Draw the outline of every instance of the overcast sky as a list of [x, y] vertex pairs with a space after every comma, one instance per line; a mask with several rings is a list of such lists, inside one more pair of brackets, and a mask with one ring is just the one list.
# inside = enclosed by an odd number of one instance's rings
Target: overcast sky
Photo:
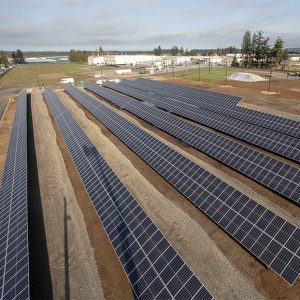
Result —
[[7, 50], [13, 50], [17, 48], [24, 50], [67, 50], [71, 48], [93, 50], [101, 45], [104, 50], [150, 50], [159, 45], [167, 49], [175, 44], [189, 49], [194, 48], [211, 48], [233, 46], [240, 46], [242, 37], [246, 30], [254, 31], [263, 30], [266, 36], [270, 36], [272, 43], [278, 35], [286, 42], [285, 47], [300, 47], [300, 0], [194, 0], [163, 0], [61, 0], [0, 0], [1, 8], [0, 33], [0, 49]]

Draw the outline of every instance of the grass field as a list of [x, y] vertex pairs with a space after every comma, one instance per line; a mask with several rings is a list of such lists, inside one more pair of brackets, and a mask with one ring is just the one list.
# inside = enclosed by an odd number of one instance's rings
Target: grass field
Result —
[[[224, 81], [226, 77], [226, 68], [224, 67], [212, 67], [210, 70], [210, 74], [208, 68], [201, 68], [200, 71], [200, 80], [209, 84], [213, 84], [220, 81]], [[179, 73], [175, 74], [175, 77], [194, 81], [199, 81], [199, 69], [195, 70], [191, 70], [181, 73]], [[236, 68], [228, 67], [227, 70], [227, 76], [229, 76], [234, 73], [237, 72], [243, 72], [245, 71], [241, 68]]]
[[[20, 86], [21, 88], [38, 86], [37, 79], [37, 75], [41, 85], [42, 86], [59, 84], [61, 78], [68, 77], [73, 77], [78, 85], [80, 81], [86, 81], [93, 80], [93, 72], [101, 72], [101, 67], [93, 67], [93, 70], [90, 65], [84, 64], [64, 63], [62, 64], [31, 64], [17, 65], [14, 69], [10, 71], [4, 76], [0, 80], [0, 87], [16, 86]], [[113, 68], [111, 67], [103, 66], [103, 72], [108, 70]]]

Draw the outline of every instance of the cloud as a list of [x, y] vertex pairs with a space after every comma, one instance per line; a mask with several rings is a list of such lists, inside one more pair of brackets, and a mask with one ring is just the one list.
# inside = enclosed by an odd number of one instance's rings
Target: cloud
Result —
[[255, 31], [262, 30], [273, 39], [279, 36], [285, 40], [287, 46], [299, 46], [300, 37], [298, 12], [300, 8], [300, 2], [289, 0], [284, 1], [274, 0], [254, 0], [247, 2], [240, 0], [209, 0], [204, 1], [190, 0], [183, 2], [176, 1], [116, 0], [105, 1], [97, 0], [54, 0], [50, 1], [26, 0], [1, 0], [2, 8], [6, 13], [2, 15], [0, 26], [0, 34], [1, 48], [9, 50], [17, 48], [35, 50], [82, 48], [91, 49], [101, 46], [106, 49], [151, 49], [159, 44], [164, 47], [169, 47], [175, 44], [189, 48], [202, 48], [223, 47], [232, 45], [236, 46], [240, 45], [243, 33], [247, 30]]

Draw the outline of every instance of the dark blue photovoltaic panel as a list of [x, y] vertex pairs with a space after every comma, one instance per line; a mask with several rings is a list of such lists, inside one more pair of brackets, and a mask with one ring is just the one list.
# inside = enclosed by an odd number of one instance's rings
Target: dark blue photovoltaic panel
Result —
[[195, 106], [185, 103], [174, 98], [173, 99], [152, 94], [121, 84], [115, 84], [111, 82], [105, 82], [104, 86], [112, 89], [127, 95], [152, 104], [173, 113], [207, 126], [252, 144], [275, 153], [292, 160], [300, 162], [300, 139], [299, 139], [271, 130], [252, 124], [239, 120], [215, 113], [215, 112], [205, 110], [195, 109]]
[[143, 78], [138, 78], [133, 81], [131, 80], [122, 80], [122, 83], [130, 85], [135, 83], [139, 85], [139, 89], [146, 90], [146, 91], [150, 88], [155, 88], [155, 93], [165, 96], [166, 92], [171, 93], [176, 90], [180, 96], [181, 94], [190, 96], [198, 100], [198, 102], [213, 102], [218, 104], [223, 103], [228, 106], [235, 106], [242, 98], [242, 97], [230, 95], [222, 93], [188, 86], [184, 86], [180, 85], [157, 81], [158, 80], [151, 80]]
[[181, 140], [188, 145], [192, 146], [247, 176], [252, 179], [298, 204], [300, 204], [300, 170], [297, 168], [273, 158], [245, 145], [196, 126], [184, 120], [178, 118], [166, 112], [160, 110], [155, 107], [147, 105], [144, 103], [115, 92], [109, 89], [98, 86], [94, 84], [90, 84], [84, 87], [114, 104], [125, 109], [130, 112]]
[[0, 189], [0, 299], [29, 299], [29, 260], [28, 237], [28, 214], [27, 173], [27, 94], [24, 90], [19, 96], [7, 153]]
[[144, 131], [85, 93], [74, 87], [70, 86], [65, 89], [71, 96], [90, 112], [104, 125], [159, 174], [203, 212], [258, 259], [268, 266], [291, 285], [295, 282], [300, 272], [300, 229], [274, 213], [210, 173], [165, 144]]
[[213, 299], [210, 294], [189, 268], [136, 201], [106, 162], [73, 118], [69, 112], [54, 93], [49, 89], [44, 92], [45, 98], [52, 111], [53, 115], [70, 153], [78, 172], [94, 206], [101, 222], [126, 273], [134, 291], [137, 299]]
[[[300, 138], [300, 122], [285, 118], [237, 106], [237, 104], [241, 98], [233, 96], [221, 94], [215, 92], [183, 86], [139, 78], [134, 81], [122, 80], [122, 84], [163, 96], [176, 99], [186, 103], [194, 105], [199, 108], [212, 111], [224, 115], [276, 131], [280, 132], [284, 134]], [[239, 98], [238, 102], [234, 101], [227, 101], [232, 97]]]

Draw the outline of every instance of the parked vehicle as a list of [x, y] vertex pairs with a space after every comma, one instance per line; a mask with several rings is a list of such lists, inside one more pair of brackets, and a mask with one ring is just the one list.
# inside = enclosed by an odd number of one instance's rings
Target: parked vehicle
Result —
[[62, 78], [60, 82], [60, 84], [73, 84], [74, 86], [75, 82], [74, 78]]

